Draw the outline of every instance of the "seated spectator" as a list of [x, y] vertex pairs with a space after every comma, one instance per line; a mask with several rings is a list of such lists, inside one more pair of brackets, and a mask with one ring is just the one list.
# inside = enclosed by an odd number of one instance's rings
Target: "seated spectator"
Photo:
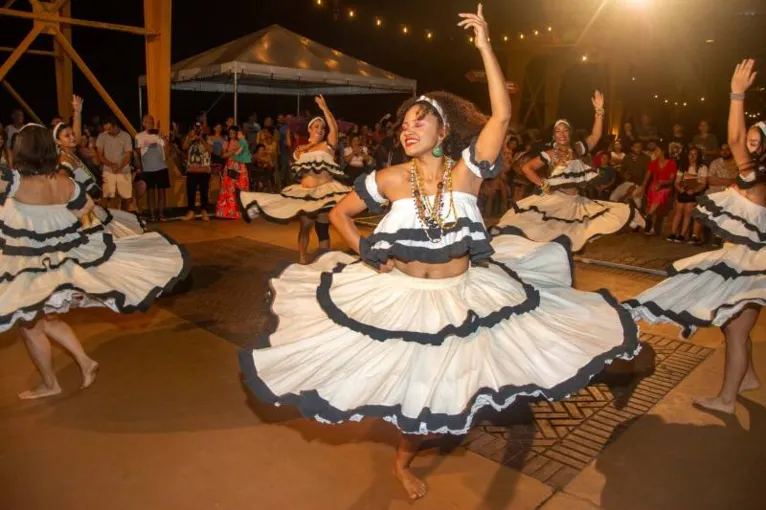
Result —
[[640, 183], [637, 182], [629, 172], [622, 174], [625, 180], [613, 190], [608, 199], [613, 202], [631, 203], [639, 210], [642, 208], [643, 196]]
[[[678, 171], [675, 180], [675, 187], [677, 194], [676, 204], [671, 235], [666, 239], [671, 242], [684, 242], [692, 224], [692, 213], [697, 203], [697, 199], [703, 192], [707, 186], [708, 174], [708, 168], [702, 163], [702, 151], [694, 145], [688, 152], [688, 160], [683, 169]], [[689, 240], [689, 244], [701, 244], [701, 223], [695, 221], [692, 235]]]
[[[640, 191], [641, 196], [646, 195], [646, 210], [647, 224], [645, 234], [650, 235], [661, 234], [662, 218], [666, 215], [670, 208], [677, 168], [675, 161], [668, 158], [667, 149], [657, 148], [657, 158], [649, 163]], [[625, 164], [622, 171], [626, 171]]]
[[592, 184], [595, 188], [595, 199], [607, 200], [616, 186], [617, 175], [610, 163], [610, 157], [608, 153], [603, 153], [597, 162], [598, 164], [599, 177], [593, 180]]
[[620, 139], [616, 139], [611, 145], [609, 149], [610, 158], [611, 164], [618, 176], [622, 175], [621, 174], [621, 169], [623, 161], [627, 155], [623, 152], [623, 148], [622, 143]]
[[705, 119], [699, 123], [698, 129], [699, 133], [692, 139], [692, 145], [698, 147], [701, 151], [702, 158], [700, 162], [706, 165], [710, 163], [714, 159], [718, 157], [718, 152], [719, 144], [716, 136], [710, 132], [710, 128], [709, 124]]
[[361, 143], [361, 139], [359, 135], [353, 135], [350, 140], [350, 145], [344, 149], [344, 157], [346, 164], [346, 172], [349, 177], [353, 179], [369, 170], [373, 168], [374, 160], [368, 153], [368, 148]]

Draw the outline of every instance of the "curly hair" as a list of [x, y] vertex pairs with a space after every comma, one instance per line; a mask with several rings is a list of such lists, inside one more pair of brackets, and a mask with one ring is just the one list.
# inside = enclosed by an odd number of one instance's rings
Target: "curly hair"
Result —
[[22, 176], [45, 175], [51, 177], [56, 176], [59, 170], [57, 149], [51, 131], [41, 126], [33, 125], [24, 128], [16, 134], [13, 147], [14, 166]]
[[397, 114], [397, 124], [401, 125], [406, 114], [413, 106], [418, 106], [420, 110], [418, 116], [419, 120], [430, 114], [434, 115], [439, 121], [440, 127], [444, 127], [445, 120], [447, 124], [447, 135], [443, 142], [444, 154], [456, 160], [460, 158], [463, 150], [468, 147], [474, 138], [478, 136], [482, 128], [489, 118], [484, 114], [471, 102], [453, 94], [441, 91], [427, 93], [426, 97], [437, 102], [442, 109], [446, 118], [442, 118], [435, 108], [429, 102], [415, 98], [410, 99], [401, 105]]

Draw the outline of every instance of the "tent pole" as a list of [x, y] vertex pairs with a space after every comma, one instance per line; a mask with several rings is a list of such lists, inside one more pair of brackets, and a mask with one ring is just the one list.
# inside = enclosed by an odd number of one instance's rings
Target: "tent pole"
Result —
[[300, 90], [297, 95], [297, 105], [296, 116], [300, 117], [300, 109], [301, 99], [301, 95]]
[[142, 87], [139, 81], [138, 88], [138, 94], [139, 116], [139, 126], [142, 122], [143, 116], [143, 98]]
[[233, 85], [234, 97], [234, 119], [235, 125], [238, 125], [238, 70], [235, 64], [234, 73], [234, 81]]

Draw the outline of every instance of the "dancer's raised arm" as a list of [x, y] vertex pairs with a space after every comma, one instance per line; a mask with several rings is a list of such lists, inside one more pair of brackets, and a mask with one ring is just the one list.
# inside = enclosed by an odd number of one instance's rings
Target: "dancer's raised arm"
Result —
[[326, 141], [328, 145], [330, 145], [333, 150], [337, 150], [339, 138], [337, 121], [327, 105], [327, 104], [324, 98], [320, 93], [315, 99], [316, 103], [324, 114], [328, 131]]
[[458, 15], [463, 19], [457, 25], [467, 29], [473, 29], [474, 35], [474, 44], [481, 54], [487, 78], [491, 107], [491, 115], [488, 121], [481, 131], [471, 154], [473, 161], [478, 163], [481, 173], [480, 178], [495, 177], [502, 169], [502, 165], [489, 166], [497, 160], [502, 150], [511, 116], [511, 103], [506, 86], [504, 75], [490, 44], [488, 26], [483, 14], [483, 6], [479, 3], [477, 13], [462, 13]]
[[730, 109], [728, 125], [728, 142], [733, 156], [741, 174], [749, 174], [756, 168], [749, 153], [746, 140], [747, 134], [744, 107], [745, 93], [753, 84], [757, 74], [753, 69], [755, 61], [747, 58], [737, 65], [731, 80]]
[[603, 135], [604, 109], [604, 99], [603, 95], [600, 91], [596, 90], [592, 99], [591, 99], [595, 112], [594, 124], [590, 135], [586, 139], [588, 151], [592, 150], [598, 143]]

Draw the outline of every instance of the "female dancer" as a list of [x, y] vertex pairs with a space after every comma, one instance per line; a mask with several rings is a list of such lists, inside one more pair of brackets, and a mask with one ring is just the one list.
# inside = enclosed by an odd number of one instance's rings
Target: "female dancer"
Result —
[[[585, 143], [579, 141], [572, 149], [571, 142], [572, 127], [567, 120], [560, 120], [555, 123], [553, 147], [544, 151], [536, 158], [524, 165], [523, 172], [528, 179], [543, 190], [544, 194], [531, 196], [516, 203], [501, 219], [493, 232], [521, 232], [534, 241], [548, 242], [563, 234], [571, 240], [573, 251], [581, 251], [587, 242], [599, 236], [618, 232], [629, 225], [633, 228], [644, 226], [644, 220], [632, 204], [592, 200], [580, 195], [578, 188], [598, 178], [600, 174], [597, 170], [587, 166], [580, 159], [590, 152], [601, 138], [604, 112], [604, 97], [597, 90], [592, 101], [595, 111], [595, 119], [592, 131]], [[551, 168], [550, 176], [543, 180], [536, 172], [546, 166]]]
[[55, 143], [48, 128], [29, 124], [18, 133], [13, 155], [17, 170], [5, 170], [0, 179], [0, 332], [7, 331], [19, 322], [29, 352], [43, 379], [43, 385], [18, 395], [22, 400], [51, 396], [61, 392], [52, 364], [49, 338], [60, 344], [74, 356], [82, 372], [82, 388], [87, 388], [94, 380], [98, 366], [85, 352], [71, 328], [54, 316], [78, 307], [107, 307], [119, 313], [144, 311], [158, 295], [171, 289], [189, 270], [187, 258], [182, 248], [161, 234], [151, 233], [116, 240], [99, 225], [85, 229], [79, 221], [93, 209], [94, 203], [82, 187], [59, 170]]
[[[101, 190], [97, 183], [95, 178], [88, 168], [76, 154], [77, 147], [81, 136], [81, 120], [83, 101], [80, 97], [74, 96], [72, 102], [74, 115], [72, 126], [62, 123], [55, 126], [53, 130], [53, 137], [59, 149], [59, 165], [84, 189], [91, 199], [96, 200], [101, 199]], [[99, 205], [95, 205], [92, 212], [96, 219], [106, 228], [107, 232], [118, 238], [143, 234], [145, 230], [145, 226], [136, 213], [132, 213], [120, 210], [106, 209]]]
[[[740, 171], [736, 187], [701, 197], [693, 216], [726, 241], [723, 248], [678, 261], [670, 267], [669, 278], [626, 303], [635, 317], [652, 323], [671, 322], [683, 327], [685, 336], [691, 335], [697, 327], [717, 326], [722, 328], [726, 342], [726, 358], [723, 385], [716, 397], [696, 399], [696, 404], [712, 410], [733, 413], [738, 393], [758, 388], [760, 384], [753, 367], [751, 333], [766, 298], [764, 274], [766, 270], [766, 157], [762, 145], [755, 143], [747, 144], [744, 110], [745, 92], [754, 82], [753, 60], [745, 60], [737, 66], [731, 81], [731, 100], [728, 133], [729, 144]], [[755, 154], [748, 153], [748, 146], [758, 150]]]
[[249, 188], [249, 180], [247, 164], [251, 162], [250, 151], [244, 133], [235, 125], [231, 125], [228, 130], [229, 139], [224, 148], [223, 156], [226, 160], [226, 164], [223, 170], [221, 185], [216, 210], [216, 217], [228, 219], [240, 219], [240, 211], [237, 207], [236, 198], [238, 193]]
[[267, 220], [279, 223], [286, 223], [297, 216], [300, 220], [299, 242], [299, 263], [304, 264], [309, 262], [308, 247], [311, 229], [314, 228], [318, 237], [320, 250], [330, 249], [329, 217], [328, 212], [342, 198], [350, 192], [351, 188], [340, 183], [334, 179], [345, 177], [334, 158], [338, 141], [338, 130], [337, 123], [321, 94], [314, 99], [326, 118], [317, 117], [311, 120], [308, 125], [309, 141], [295, 150], [292, 170], [297, 183], [286, 187], [278, 194], [272, 194], [240, 191], [238, 198], [242, 214], [246, 221], [251, 221], [261, 213]]
[[[442, 91], [407, 101], [400, 109], [403, 145], [412, 161], [363, 176], [356, 181], [354, 191], [331, 211], [331, 220], [361, 259], [339, 252], [329, 252], [309, 266], [292, 265], [271, 281], [273, 328], [265, 343], [269, 347], [240, 353], [240, 364], [248, 387], [264, 402], [296, 405], [304, 415], [329, 424], [377, 416], [395, 425], [402, 433], [393, 470], [412, 499], [424, 497], [427, 487], [408, 470], [421, 442], [430, 434], [467, 434], [483, 408], [505, 409], [521, 394], [559, 399], [586, 386], [590, 378], [616, 357], [632, 358], [638, 347], [637, 330], [628, 313], [607, 293], [585, 293], [571, 288], [571, 268], [566, 239], [547, 244], [536, 243], [519, 236], [500, 236], [491, 241], [482, 220], [476, 199], [483, 179], [495, 177], [502, 169], [499, 159], [512, 110], [503, 75], [491, 46], [480, 3], [477, 14], [461, 14], [460, 26], [472, 30], [488, 76], [492, 115], [488, 120], [469, 102]], [[392, 208], [369, 238], [360, 237], [352, 217], [368, 208], [376, 210], [389, 200]]]

